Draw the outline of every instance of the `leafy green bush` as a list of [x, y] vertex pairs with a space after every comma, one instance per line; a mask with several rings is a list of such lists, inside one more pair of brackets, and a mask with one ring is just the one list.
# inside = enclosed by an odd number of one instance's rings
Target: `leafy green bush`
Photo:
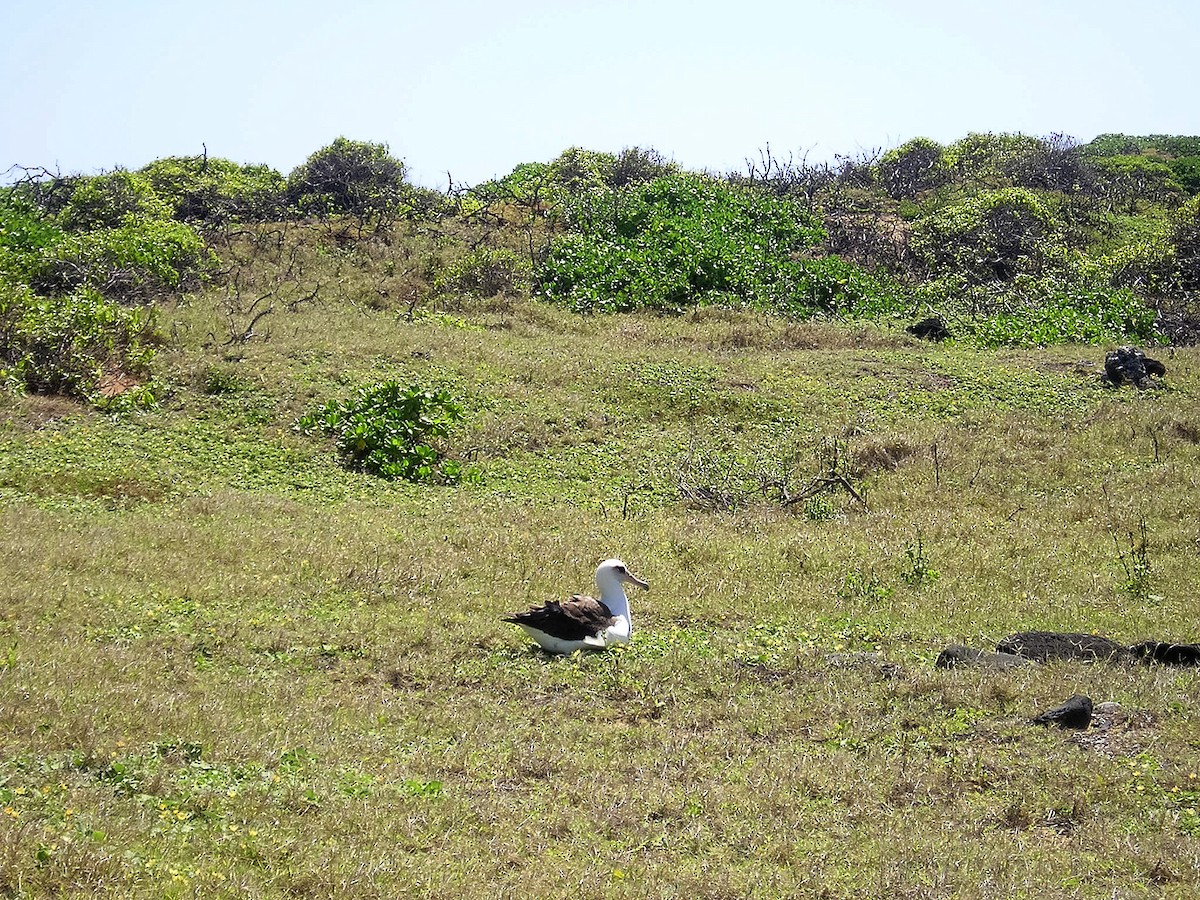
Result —
[[956, 176], [965, 180], [977, 181], [994, 188], [1012, 185], [1011, 173], [1026, 158], [1040, 150], [1040, 140], [1023, 134], [972, 133], [947, 147], [946, 153], [947, 165], [955, 170]]
[[677, 173], [679, 169], [677, 165], [667, 160], [655, 150], [636, 147], [623, 149], [617, 156], [607, 179], [608, 186], [614, 188], [651, 181]]
[[876, 318], [899, 313], [908, 306], [897, 286], [884, 276], [873, 274], [835, 255], [803, 260], [799, 265], [801, 272], [798, 281], [798, 292], [789, 303], [776, 304], [783, 311], [803, 316], [818, 313], [863, 318]]
[[617, 157], [610, 153], [588, 150], [573, 146], [564, 152], [550, 164], [550, 171], [553, 181], [565, 191], [567, 195], [576, 197], [606, 189], [610, 185], [617, 162]]
[[1196, 197], [1184, 204], [1177, 212], [1172, 222], [1169, 239], [1175, 253], [1177, 267], [1178, 289], [1185, 294], [1193, 294], [1200, 290], [1200, 197]]
[[648, 308], [668, 310], [699, 304], [720, 303], [794, 307], [805, 291], [805, 270], [799, 256], [825, 236], [817, 222], [794, 201], [696, 174], [677, 174], [616, 190], [603, 190], [581, 197], [568, 210], [569, 233], [553, 241], [536, 274], [539, 291], [550, 300], [584, 311]]
[[279, 172], [265, 165], [243, 166], [225, 159], [195, 156], [191, 157], [170, 157], [157, 160], [139, 170], [138, 174], [146, 179], [158, 196], [171, 208], [174, 218], [185, 222], [264, 221], [280, 216], [286, 203], [287, 181]]
[[55, 246], [52, 253], [43, 256], [38, 271], [30, 283], [41, 293], [57, 293], [82, 288], [99, 289], [109, 296], [127, 299], [147, 299], [168, 291], [190, 289], [199, 283], [215, 266], [217, 260], [191, 225], [171, 220], [129, 214], [119, 226], [69, 235]]
[[387, 145], [349, 140], [340, 136], [326, 147], [315, 152], [289, 175], [287, 183], [288, 198], [301, 212], [315, 214], [343, 213], [363, 216], [386, 215], [400, 207], [406, 192], [406, 168], [404, 163], [390, 155]]
[[895, 199], [911, 199], [926, 191], [941, 186], [949, 180], [950, 172], [943, 146], [927, 138], [916, 138], [884, 154], [877, 166], [877, 179], [888, 195]]
[[1152, 340], [1155, 312], [1126, 288], [1115, 292], [1075, 286], [1044, 289], [1044, 299], [1035, 293], [1023, 297], [1007, 311], [976, 320], [972, 327], [976, 341], [984, 346], [1043, 346], [1064, 343], [1102, 344]]
[[104, 175], [76, 179], [69, 201], [58, 215], [60, 224], [68, 231], [83, 232], [99, 229], [120, 227], [129, 216], [167, 219], [171, 214], [170, 205], [158, 196], [149, 180], [142, 175], [122, 170], [118, 170]]
[[452, 292], [480, 298], [487, 298], [502, 294], [518, 294], [526, 292], [530, 289], [531, 268], [528, 259], [507, 248], [491, 248], [481, 247], [454, 262], [434, 280], [434, 288], [441, 292]]
[[29, 284], [46, 270], [48, 260], [53, 259], [57, 248], [66, 238], [65, 233], [55, 225], [53, 220], [19, 196], [10, 191], [0, 197], [0, 278], [21, 284]]
[[1168, 163], [1174, 178], [1187, 192], [1194, 195], [1200, 192], [1200, 155], [1176, 158]]
[[973, 133], [949, 146], [946, 151], [946, 161], [957, 179], [993, 188], [1015, 186], [1049, 190], [1072, 191], [1090, 187], [1094, 179], [1092, 167], [1074, 141], [1061, 135], [1043, 138], [1022, 134], [988, 134]]
[[1118, 288], [1127, 288], [1143, 296], [1155, 296], [1171, 291], [1177, 264], [1176, 249], [1164, 238], [1156, 238], [1127, 244], [1093, 262], [1099, 274], [1106, 278], [1111, 285]]
[[1120, 155], [1100, 158], [1095, 160], [1102, 189], [1119, 200], [1134, 200], [1138, 199], [1161, 200], [1184, 193], [1183, 187], [1176, 179], [1172, 167], [1164, 161], [1139, 155]]
[[1036, 270], [1040, 261], [1049, 250], [1056, 222], [1048, 206], [1032, 191], [1022, 188], [1006, 188], [982, 193], [967, 200], [945, 206], [915, 224], [909, 248], [932, 276], [960, 275], [973, 284], [995, 281], [1008, 281], [1020, 274]]
[[1173, 158], [1189, 156], [1200, 156], [1200, 136], [1166, 135], [1133, 136], [1121, 134], [1105, 134], [1099, 136], [1081, 149], [1090, 156], [1108, 156], [1129, 155], [1153, 153]]
[[1007, 284], [971, 284], [958, 275], [929, 281], [917, 286], [913, 296], [921, 305], [937, 309], [953, 323], [953, 330], [983, 346], [1041, 346], [1072, 342], [1091, 344], [1154, 340], [1155, 309], [1128, 288], [1114, 288], [1101, 267], [1076, 265], [1061, 265], [1052, 272], [1036, 276], [1020, 275]]
[[145, 405], [155, 402], [157, 386], [149, 380], [149, 365], [155, 353], [149, 343], [153, 332], [153, 310], [121, 307], [89, 289], [55, 298], [39, 297], [23, 285], [13, 285], [0, 278], [0, 366], [0, 382], [15, 383], [31, 391], [63, 394], [81, 398], [102, 406], [114, 403], [110, 386], [121, 379], [136, 387], [131, 391], [121, 391], [123, 404]]
[[461, 407], [446, 390], [430, 390], [415, 384], [403, 386], [393, 379], [360, 389], [347, 401], [331, 401], [317, 413], [303, 416], [296, 425], [303, 434], [318, 430], [335, 438], [344, 463], [350, 469], [390, 479], [453, 484], [471, 475], [458, 461], [445, 459], [434, 445], [436, 439], [446, 437], [452, 425], [461, 419]]

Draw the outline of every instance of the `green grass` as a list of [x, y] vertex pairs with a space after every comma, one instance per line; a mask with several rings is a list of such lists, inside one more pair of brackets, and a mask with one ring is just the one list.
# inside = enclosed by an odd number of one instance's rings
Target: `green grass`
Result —
[[[877, 326], [797, 323], [714, 309], [683, 316], [578, 316], [521, 299], [449, 302], [409, 321], [404, 308], [361, 304], [351, 282], [344, 291], [264, 319], [258, 339], [226, 345], [219, 292], [160, 310], [160, 325], [173, 335], [156, 372], [173, 388], [162, 410], [108, 417], [44, 398], [4, 398], [0, 425], [0, 896], [267, 897], [683, 896], [692, 897], [1190, 897], [1200, 888], [1200, 678], [1195, 671], [1063, 664], [999, 673], [933, 670], [936, 653], [953, 641], [982, 647], [1025, 627], [1096, 631], [1120, 640], [1196, 638], [1195, 593], [1200, 574], [1200, 353], [1173, 352], [1162, 391], [1104, 390], [1097, 381], [1102, 349], [1074, 347], [999, 353], [923, 344]], [[387, 482], [340, 469], [331, 443], [295, 433], [298, 416], [384, 376], [449, 388], [466, 412], [443, 449], [481, 470], [480, 482], [451, 488]], [[634, 642], [607, 655], [549, 661], [499, 616], [589, 586], [598, 559], [621, 555], [653, 588], [634, 597]], [[1075, 692], [1119, 702], [1137, 715], [1104, 752], [1024, 721]], [[836, 443], [838, 465], [866, 504], [837, 489], [785, 508], [761, 483], [775, 476], [797, 491], [828, 470]], [[724, 478], [740, 492], [730, 510], [681, 498], [678, 480], [689, 458], [696, 477]], [[1133, 596], [1123, 567], [1145, 520], [1147, 589]], [[896, 668], [841, 655], [874, 652]]]

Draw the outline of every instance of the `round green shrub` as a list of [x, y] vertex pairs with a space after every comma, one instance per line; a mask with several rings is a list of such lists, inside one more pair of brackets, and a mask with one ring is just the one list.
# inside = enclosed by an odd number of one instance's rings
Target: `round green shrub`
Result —
[[368, 216], [392, 213], [401, 205], [405, 194], [406, 167], [402, 161], [391, 156], [387, 145], [349, 140], [340, 136], [329, 145], [315, 152], [289, 175], [287, 182], [287, 196], [300, 212], [320, 215], [334, 213]]
[[884, 154], [876, 168], [877, 181], [893, 199], [911, 199], [926, 191], [939, 187], [949, 181], [950, 173], [944, 149], [939, 143], [926, 138], [916, 138]]
[[470, 475], [457, 461], [445, 459], [435, 445], [436, 439], [446, 437], [453, 425], [461, 419], [461, 407], [446, 390], [431, 390], [416, 384], [402, 385], [394, 379], [361, 388], [346, 401], [331, 401], [318, 412], [302, 417], [296, 427], [303, 433], [319, 431], [334, 437], [344, 465], [348, 468], [389, 479], [403, 479], [416, 482], [455, 483]]
[[104, 175], [80, 178], [75, 181], [70, 199], [59, 214], [59, 221], [65, 230], [83, 232], [99, 229], [120, 227], [129, 216], [152, 218], [170, 218], [172, 212], [169, 204], [158, 196], [149, 180], [141, 174], [118, 170]]

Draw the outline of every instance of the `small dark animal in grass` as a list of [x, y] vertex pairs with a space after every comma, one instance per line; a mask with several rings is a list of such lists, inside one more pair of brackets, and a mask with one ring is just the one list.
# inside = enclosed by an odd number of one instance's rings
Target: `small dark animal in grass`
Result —
[[609, 559], [602, 562], [596, 570], [595, 581], [600, 590], [600, 599], [577, 594], [563, 601], [551, 601], [542, 606], [502, 619], [519, 626], [544, 650], [552, 654], [569, 654], [577, 650], [600, 650], [614, 644], [625, 643], [630, 639], [632, 630], [629, 608], [623, 585], [632, 584], [649, 591], [649, 584], [631, 573], [620, 559]]
[[935, 316], [926, 318], [909, 326], [905, 330], [916, 337], [939, 342], [947, 339], [951, 336], [950, 332], [944, 320], [940, 317]]
[[1200, 667], [1200, 644], [1173, 644], [1159, 641], [1147, 640], [1134, 645], [1129, 648], [1130, 654], [1144, 662], [1183, 667]]
[[951, 645], [942, 651], [935, 662], [935, 667], [945, 669], [970, 666], [995, 669], [1010, 668], [1030, 664], [1032, 660], [1010, 653], [990, 653], [962, 645]]
[[1107, 353], [1104, 364], [1105, 372], [1105, 380], [1115, 386], [1130, 383], [1141, 390], [1150, 385], [1149, 376], [1165, 376], [1166, 368], [1162, 362], [1145, 356], [1144, 352], [1138, 348], [1126, 346]]
[[999, 642], [996, 652], [1013, 654], [1041, 662], [1060, 659], [1069, 659], [1087, 661], [1108, 661], [1124, 657], [1129, 653], [1125, 647], [1110, 639], [1098, 635], [1041, 631], [1028, 631], [1014, 634]]
[[1062, 704], [1052, 709], [1046, 711], [1031, 719], [1031, 723], [1042, 725], [1081, 730], [1087, 729], [1091, 724], [1093, 709], [1093, 702], [1089, 697], [1082, 695], [1074, 695]]

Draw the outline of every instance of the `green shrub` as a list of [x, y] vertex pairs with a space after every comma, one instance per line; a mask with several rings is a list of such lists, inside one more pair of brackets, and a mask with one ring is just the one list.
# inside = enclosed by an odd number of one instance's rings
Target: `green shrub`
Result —
[[670, 310], [698, 304], [718, 303], [794, 307], [805, 291], [805, 270], [799, 256], [825, 236], [817, 222], [794, 201], [696, 174], [677, 174], [615, 190], [601, 190], [578, 199], [568, 210], [569, 233], [553, 241], [536, 274], [539, 291], [550, 300], [584, 311], [648, 308]]
[[1165, 239], [1157, 238], [1127, 244], [1102, 257], [1094, 263], [1098, 273], [1115, 288], [1127, 288], [1143, 296], [1155, 296], [1171, 290], [1177, 264], [1175, 248]]
[[262, 221], [280, 217], [285, 206], [287, 182], [279, 172], [265, 165], [243, 166], [225, 159], [195, 156], [163, 158], [144, 167], [137, 173], [146, 179], [157, 195], [171, 208], [174, 218], [187, 222]]
[[66, 238], [65, 233], [55, 225], [53, 220], [11, 192], [0, 198], [0, 278], [23, 284], [29, 284], [47, 270], [47, 260], [53, 259], [57, 248]]
[[1200, 155], [1176, 158], [1168, 163], [1174, 178], [1187, 192], [1194, 195], [1200, 192]]
[[1200, 136], [1164, 135], [1133, 136], [1121, 134], [1105, 134], [1099, 136], [1081, 149], [1090, 156], [1102, 156], [1134, 155], [1152, 153], [1173, 158], [1189, 156], [1200, 156]]
[[881, 158], [876, 170], [878, 182], [893, 199], [911, 199], [926, 191], [939, 187], [949, 180], [950, 172], [943, 146], [927, 138], [916, 138], [888, 152]]
[[1196, 197], [1184, 204], [1173, 218], [1168, 239], [1175, 253], [1177, 269], [1177, 288], [1185, 294], [1193, 294], [1200, 290], [1200, 197]]
[[98, 289], [109, 296], [130, 299], [147, 299], [169, 291], [190, 289], [200, 283], [215, 266], [216, 259], [190, 224], [129, 214], [119, 227], [99, 229], [69, 236], [54, 248], [53, 254], [43, 257], [41, 268], [32, 283], [42, 293], [57, 293], [80, 288]]
[[129, 216], [166, 219], [171, 215], [171, 206], [156, 194], [149, 180], [142, 175], [122, 170], [118, 170], [104, 175], [79, 178], [74, 184], [70, 199], [59, 214], [59, 220], [64, 230], [83, 232], [99, 229], [120, 227]]
[[978, 181], [993, 187], [1012, 186], [1011, 172], [1020, 167], [1023, 160], [1039, 151], [1041, 142], [1036, 138], [1022, 134], [971, 133], [948, 147], [946, 151], [947, 163], [961, 179]]
[[925, 282], [914, 291], [915, 299], [922, 305], [936, 309], [952, 322], [954, 332], [982, 346], [1043, 346], [1064, 343], [1099, 344], [1154, 341], [1155, 309], [1128, 288], [1114, 288], [1101, 267], [1076, 265], [1059, 267], [1053, 272], [1037, 276], [1023, 275], [1001, 285], [969, 284], [959, 276]]
[[154, 402], [157, 386], [149, 381], [149, 365], [155, 353], [149, 343], [153, 330], [153, 310], [121, 307], [89, 289], [65, 296], [49, 298], [37, 296], [26, 287], [0, 281], [0, 364], [3, 368], [0, 381], [14, 382], [31, 391], [62, 394], [84, 399], [101, 406], [113, 403], [106, 386], [118, 378], [140, 385], [121, 402], [145, 404]]
[[960, 275], [973, 284], [995, 281], [1008, 281], [1020, 274], [1036, 270], [1041, 259], [1049, 250], [1056, 222], [1049, 208], [1034, 192], [1023, 188], [1007, 188], [981, 193], [971, 199], [945, 206], [918, 222], [913, 231], [910, 248], [932, 276]]
[[392, 214], [402, 205], [406, 192], [406, 168], [404, 163], [390, 155], [387, 145], [349, 140], [340, 136], [326, 147], [315, 152], [289, 175], [287, 182], [288, 198], [301, 212], [318, 215], [336, 213], [369, 216]]
[[946, 151], [946, 162], [957, 178], [994, 188], [1016, 186], [1049, 190], [1072, 191], [1089, 187], [1094, 179], [1093, 169], [1075, 142], [1061, 135], [1042, 138], [1021, 134], [985, 134], [973, 133], [949, 146]]
[[528, 259], [507, 248], [484, 248], [476, 250], [456, 260], [434, 280], [434, 288], [440, 292], [452, 292], [479, 298], [487, 298], [502, 294], [514, 295], [528, 292], [530, 288], [531, 268]]
[[567, 205], [584, 197], [650, 181], [678, 173], [678, 167], [653, 150], [635, 147], [623, 149], [618, 155], [570, 147], [551, 163], [527, 163], [519, 165], [507, 176], [478, 185], [470, 191], [468, 201], [472, 207], [499, 201], [509, 201], [535, 209], [539, 213], [557, 215]]
[[572, 197], [605, 190], [613, 179], [618, 157], [610, 153], [592, 151], [577, 147], [572, 147], [563, 152], [559, 157], [550, 164], [550, 173], [553, 181]]
[[1161, 201], [1184, 194], [1184, 188], [1175, 178], [1175, 174], [1170, 165], [1161, 160], [1138, 155], [1121, 155], [1095, 159], [1101, 191], [1116, 202], [1127, 203], [1132, 207], [1138, 200]]
[[334, 437], [346, 468], [390, 479], [403, 479], [416, 482], [455, 483], [470, 475], [457, 461], [445, 459], [434, 445], [436, 439], [446, 437], [452, 425], [461, 419], [461, 408], [446, 390], [430, 390], [413, 383], [406, 387], [392, 379], [359, 389], [349, 400], [330, 402], [318, 412], [302, 417], [296, 426], [304, 434], [318, 430]]
[[804, 260], [800, 265], [801, 272], [798, 282], [798, 292], [789, 304], [777, 304], [782, 311], [804, 316], [817, 312], [825, 314], [861, 318], [876, 318], [895, 314], [907, 308], [907, 304], [902, 298], [899, 288], [884, 276], [875, 275], [835, 255]]
[[633, 147], [623, 149], [617, 157], [607, 178], [608, 186], [615, 189], [628, 185], [653, 181], [654, 179], [676, 174], [679, 170], [677, 165], [667, 160], [655, 150]]

